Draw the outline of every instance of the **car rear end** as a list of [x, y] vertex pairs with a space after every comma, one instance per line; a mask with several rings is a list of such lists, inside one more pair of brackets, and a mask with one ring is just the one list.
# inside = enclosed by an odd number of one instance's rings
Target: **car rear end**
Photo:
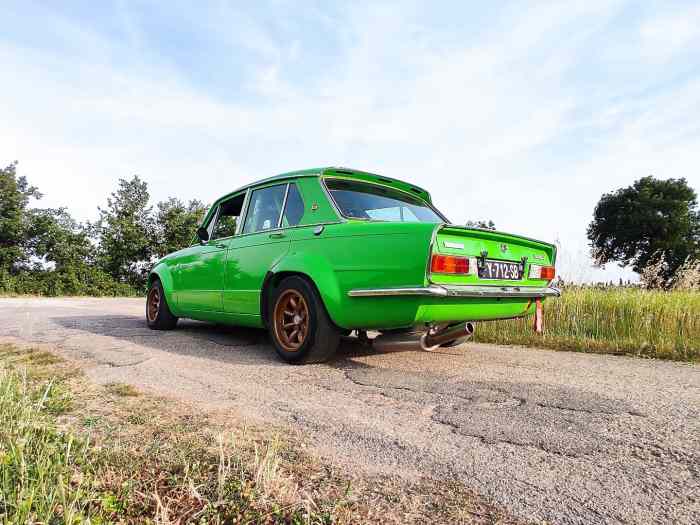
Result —
[[460, 323], [521, 317], [535, 312], [545, 298], [559, 295], [559, 291], [550, 285], [555, 275], [556, 246], [521, 236], [486, 229], [470, 228], [453, 225], [432, 205], [430, 195], [424, 190], [397, 180], [347, 169], [330, 169], [323, 172], [323, 184], [344, 223], [337, 226], [347, 245], [347, 251], [337, 247], [329, 252], [344, 298], [333, 313], [338, 325], [347, 328], [385, 328], [389, 330], [411, 326], [431, 330], [448, 328]]
[[490, 230], [474, 229], [450, 225], [436, 225], [427, 257], [424, 283], [419, 285], [351, 290], [350, 297], [361, 297], [420, 296], [420, 300], [412, 324], [416, 325], [504, 319], [521, 317], [535, 312], [536, 305], [547, 297], [558, 297], [560, 291], [550, 285], [555, 275], [556, 246], [550, 244], [520, 236]]
[[534, 312], [538, 300], [559, 295], [559, 290], [549, 285], [555, 276], [556, 247], [550, 244], [520, 236], [490, 230], [474, 229], [450, 225], [436, 227], [426, 270], [426, 297], [416, 317], [416, 322], [435, 323], [461, 321], [478, 321], [521, 317]]

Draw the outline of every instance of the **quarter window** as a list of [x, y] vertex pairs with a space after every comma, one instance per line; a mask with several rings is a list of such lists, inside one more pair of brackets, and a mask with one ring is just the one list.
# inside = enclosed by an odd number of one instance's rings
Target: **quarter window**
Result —
[[251, 197], [243, 229], [243, 233], [252, 233], [277, 228], [278, 226], [284, 200], [287, 184], [263, 188], [253, 191]]
[[290, 184], [289, 187], [282, 223], [282, 227], [287, 227], [296, 226], [300, 223], [304, 213], [304, 204], [296, 184]]

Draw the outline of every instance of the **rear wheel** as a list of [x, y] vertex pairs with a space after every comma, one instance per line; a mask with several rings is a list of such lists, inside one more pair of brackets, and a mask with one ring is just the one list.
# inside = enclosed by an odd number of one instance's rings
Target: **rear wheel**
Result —
[[287, 362], [297, 364], [323, 362], [333, 357], [338, 347], [340, 339], [340, 331], [331, 321], [320, 298], [312, 285], [302, 277], [293, 276], [284, 279], [271, 295], [271, 306], [268, 310], [271, 314], [269, 328], [272, 341], [279, 356]]
[[146, 318], [149, 328], [160, 330], [169, 330], [175, 328], [178, 318], [173, 315], [168, 306], [162, 286], [159, 279], [154, 279], [149, 288], [147, 296], [146, 307]]

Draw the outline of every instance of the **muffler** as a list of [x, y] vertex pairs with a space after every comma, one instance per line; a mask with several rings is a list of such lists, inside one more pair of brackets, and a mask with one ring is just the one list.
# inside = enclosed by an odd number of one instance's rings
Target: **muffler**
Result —
[[372, 344], [375, 349], [382, 352], [389, 351], [409, 351], [417, 349], [419, 342], [420, 333], [410, 330], [404, 330], [400, 331], [389, 331], [383, 332], [378, 336], [372, 340]]
[[428, 329], [420, 338], [420, 344], [422, 349], [426, 351], [433, 351], [440, 347], [450, 347], [459, 345], [471, 337], [474, 332], [474, 327], [472, 323], [467, 322], [455, 325], [442, 328], [434, 326]]

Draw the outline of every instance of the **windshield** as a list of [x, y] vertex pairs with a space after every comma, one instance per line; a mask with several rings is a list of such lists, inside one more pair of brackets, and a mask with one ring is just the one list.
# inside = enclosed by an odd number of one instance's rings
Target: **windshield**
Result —
[[349, 218], [383, 221], [418, 222], [425, 222], [438, 223], [445, 222], [428, 204], [401, 191], [373, 184], [340, 179], [326, 179], [326, 185], [342, 214]]

